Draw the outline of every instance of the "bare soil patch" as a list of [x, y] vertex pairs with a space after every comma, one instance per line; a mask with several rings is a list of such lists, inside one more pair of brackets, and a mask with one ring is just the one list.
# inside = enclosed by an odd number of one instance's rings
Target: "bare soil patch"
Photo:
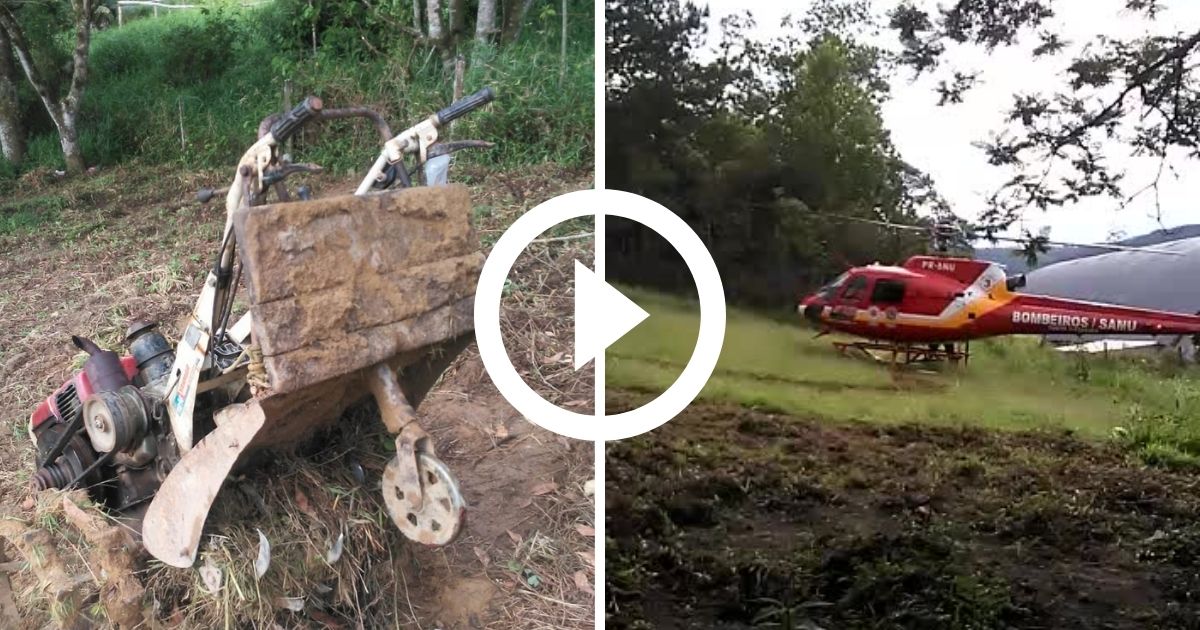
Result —
[[[1200, 615], [1200, 498], [1195, 475], [1140, 466], [1115, 448], [1060, 433], [1007, 433], [913, 426], [833, 425], [731, 406], [695, 405], [650, 435], [609, 446], [607, 458], [607, 617], [610, 627], [696, 627], [745, 628], [790, 617], [791, 628], [1196, 628]], [[608, 403], [613, 408], [636, 405], [640, 396], [626, 393]]]

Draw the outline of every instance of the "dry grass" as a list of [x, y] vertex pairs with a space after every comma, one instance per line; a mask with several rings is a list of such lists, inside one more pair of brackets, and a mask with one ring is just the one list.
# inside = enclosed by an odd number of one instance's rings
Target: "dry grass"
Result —
[[[391, 447], [372, 404], [357, 408], [311, 448], [278, 455], [227, 483], [210, 516], [197, 568], [179, 571], [150, 560], [138, 574], [145, 585], [149, 627], [455, 627], [590, 628], [593, 624], [594, 505], [584, 486], [594, 475], [590, 444], [575, 443], [531, 426], [505, 404], [484, 375], [473, 345], [452, 367], [421, 409], [439, 452], [458, 475], [472, 502], [468, 526], [460, 540], [445, 548], [430, 549], [409, 543], [390, 522], [379, 498], [379, 479]], [[10, 512], [29, 519], [38, 511], [21, 508], [33, 453], [24, 426], [30, 409], [81, 364], [68, 336], [80, 333], [114, 349], [131, 317], [159, 320], [170, 335], [191, 306], [221, 224], [221, 209], [188, 202], [195, 189], [222, 181], [216, 174], [182, 175], [160, 169], [128, 168], [67, 182], [41, 177], [21, 183], [17, 195], [61, 195], [63, 209], [38, 231], [0, 235], [0, 315], [8, 325], [0, 331], [0, 408], [10, 430], [0, 433], [0, 455], [19, 463], [0, 472], [0, 498]], [[514, 268], [515, 289], [506, 297], [504, 327], [526, 351], [514, 359], [533, 387], [559, 402], [592, 401], [592, 378], [570, 369], [573, 258], [591, 262], [590, 239], [537, 244]], [[477, 223], [485, 245], [514, 218], [545, 198], [590, 185], [589, 174], [546, 167], [523, 173], [463, 172], [475, 198]], [[45, 624], [49, 610], [38, 586], [22, 575], [14, 576], [22, 614], [33, 625]], [[72, 533], [58, 537], [61, 554], [74, 566], [87, 557], [87, 545]], [[271, 565], [261, 579], [255, 579], [254, 562], [259, 550], [259, 529], [271, 544]], [[220, 589], [210, 594], [199, 569], [207, 565], [220, 572]], [[344, 189], [345, 182], [317, 181], [317, 192]], [[344, 533], [343, 554], [331, 563], [330, 547]], [[85, 599], [90, 607], [97, 595], [93, 587]]]

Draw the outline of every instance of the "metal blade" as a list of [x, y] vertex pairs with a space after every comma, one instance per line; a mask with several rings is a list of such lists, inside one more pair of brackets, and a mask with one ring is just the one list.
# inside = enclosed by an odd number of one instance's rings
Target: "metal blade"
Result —
[[233, 466], [264, 424], [265, 414], [256, 399], [246, 403], [225, 407], [216, 414], [216, 428], [184, 455], [165, 480], [148, 508], [143, 524], [143, 544], [154, 557], [171, 566], [183, 568], [192, 566], [195, 561], [204, 524], [213, 502]]
[[885, 227], [894, 229], [928, 233], [933, 229], [933, 226], [920, 226], [894, 223], [882, 220], [872, 219], [847, 215], [831, 214], [825, 214], [829, 216], [857, 222]]
[[[1184, 253], [1174, 251], [1158, 249], [1146, 247], [1126, 246], [1115, 244], [1100, 244], [1067, 242], [1063, 241], [1046, 240], [1042, 242], [1048, 245], [1052, 245], [1062, 247], [1076, 247], [1085, 248], [1106, 249], [1116, 251], [1127, 251], [1162, 255], [1181, 256]], [[1019, 243], [1026, 243], [1031, 239], [1026, 239], [1014, 237], [994, 236], [984, 240], [992, 240]]]
[[[1147, 247], [1127, 246], [1116, 244], [1109, 244], [1081, 243], [1051, 240], [1041, 241], [1046, 244], [1061, 247], [1074, 247], [1103, 249], [1115, 251], [1123, 251], [1138, 252], [1163, 255], [1180, 256], [1185, 254], [1173, 251]], [[894, 223], [887, 221], [846, 215], [826, 213], [826, 216], [893, 229], [929, 233], [936, 231], [938, 226], [922, 226]], [[1031, 239], [1025, 238], [998, 236], [979, 236], [978, 240], [999, 241], [1025, 244]]]

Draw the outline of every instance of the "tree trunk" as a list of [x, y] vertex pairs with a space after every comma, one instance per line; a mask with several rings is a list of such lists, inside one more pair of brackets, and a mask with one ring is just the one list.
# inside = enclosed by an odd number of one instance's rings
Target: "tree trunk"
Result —
[[501, 35], [501, 41], [506, 44], [518, 40], [522, 32], [526, 17], [534, 1], [535, 0], [509, 0], [505, 13], [503, 28]]
[[475, 34], [476, 40], [482, 43], [489, 41], [491, 36], [495, 29], [496, 5], [495, 0], [480, 0], [478, 8]]
[[25, 130], [20, 112], [17, 89], [17, 73], [12, 54], [11, 43], [6, 33], [0, 28], [0, 150], [6, 160], [13, 164], [19, 164], [24, 158], [26, 146]]
[[80, 173], [86, 170], [81, 148], [79, 144], [76, 123], [76, 112], [68, 112], [63, 110], [60, 117], [53, 119], [59, 135], [60, 145], [65, 159], [67, 172], [73, 174]]
[[566, 69], [568, 22], [568, 4], [567, 0], [562, 0], [561, 4], [562, 20], [561, 43], [560, 68], [559, 84], [561, 85], [565, 77]]
[[457, 44], [459, 36], [465, 31], [466, 16], [465, 5], [464, 0], [449, 0], [449, 36], [452, 40], [452, 44]]
[[[84, 171], [84, 161], [78, 139], [76, 123], [88, 77], [88, 60], [90, 45], [92, 0], [71, 0], [75, 30], [75, 43], [69, 80], [69, 88], [65, 97], [58, 99], [51, 88], [51, 84], [42, 73], [31, 53], [32, 49], [23, 30], [8, 5], [0, 6], [0, 28], [6, 33], [22, 69], [58, 130], [68, 173], [78, 173]], [[65, 79], [58, 84], [67, 84]]]
[[413, 24], [414, 32], [418, 34], [423, 32], [421, 21], [420, 0], [412, 0], [413, 14]]
[[441, 9], [440, 0], [427, 0], [426, 8], [427, 12], [428, 34], [429, 39], [440, 42], [443, 36], [443, 31], [441, 21]]

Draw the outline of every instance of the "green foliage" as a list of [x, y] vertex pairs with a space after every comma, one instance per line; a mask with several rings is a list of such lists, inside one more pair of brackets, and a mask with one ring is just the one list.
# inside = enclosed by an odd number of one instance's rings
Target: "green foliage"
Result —
[[[903, 48], [897, 60], [918, 75], [929, 73], [937, 77], [940, 105], [961, 104], [965, 94], [980, 81], [978, 72], [956, 66], [957, 52], [968, 46], [987, 51], [1036, 43], [1031, 54], [1039, 64], [1043, 57], [1061, 57], [1050, 62], [1065, 67], [1062, 84], [1051, 89], [1014, 93], [1002, 128], [993, 130], [983, 148], [991, 165], [1004, 169], [1003, 184], [989, 196], [987, 209], [978, 218], [992, 231], [1015, 225], [1030, 208], [1045, 210], [1075, 204], [1083, 197], [1106, 196], [1119, 201], [1122, 207], [1151, 190], [1158, 192], [1161, 175], [1131, 179], [1121, 166], [1129, 154], [1159, 159], [1157, 173], [1181, 168], [1200, 142], [1200, 129], [1190, 124], [1200, 99], [1196, 84], [1200, 51], [1200, 29], [1168, 11], [1187, 4], [1148, 0], [1121, 1], [1120, 20], [1131, 26], [1122, 33], [1072, 31], [1068, 40], [1056, 12], [1063, 0], [970, 1], [940, 4], [903, 0], [891, 8], [888, 25]], [[1115, 12], [1117, 7], [1096, 5], [1096, 12]]]
[[[382, 112], [396, 132], [445, 106], [452, 98], [453, 65], [444, 63], [438, 52], [399, 28], [390, 28], [391, 20], [402, 19], [412, 3], [363, 3], [316, 2], [326, 25], [314, 55], [310, 38], [299, 43], [302, 30], [310, 28], [306, 2], [282, 0], [256, 8], [239, 8], [235, 3], [209, 2], [206, 10], [163, 12], [160, 17], [128, 20], [124, 27], [98, 31], [93, 36], [90, 79], [80, 118], [80, 141], [88, 164], [111, 165], [133, 160], [198, 168], [228, 168], [253, 140], [260, 119], [282, 108], [283, 82], [292, 80], [294, 102], [311, 93], [322, 97], [328, 108], [364, 105]], [[457, 122], [451, 132], [455, 139], [478, 138], [498, 143], [493, 150], [460, 152], [456, 160], [509, 167], [551, 161], [574, 165], [590, 163], [593, 153], [593, 43], [591, 10], [575, 0], [565, 68], [560, 81], [559, 33], [533, 16], [519, 41], [469, 57], [464, 88], [469, 92], [490, 84], [499, 96], [492, 105]], [[315, 162], [336, 172], [365, 171], [380, 142], [373, 128], [362, 121], [340, 121], [308, 127], [293, 143], [296, 160]], [[34, 123], [25, 168], [62, 166], [61, 148], [47, 120]]]
[[[762, 44], [747, 37], [745, 18], [725, 19], [716, 62], [701, 63], [694, 54], [705, 34], [704, 12], [687, 3], [665, 2], [651, 10], [624, 0], [607, 2], [608, 86], [606, 156], [608, 185], [655, 199], [677, 213], [704, 239], [726, 279], [732, 301], [774, 306], [792, 299], [800, 288], [814, 286], [843, 270], [846, 264], [892, 259], [923, 248], [921, 240], [872, 226], [849, 224], [835, 214], [917, 223], [916, 210], [945, 211], [945, 204], [934, 194], [929, 178], [900, 160], [883, 125], [880, 106], [887, 95], [883, 51], [859, 43], [857, 30], [864, 3], [816, 3], [796, 32]], [[662, 244], [643, 230], [614, 221], [608, 239], [615, 252], [608, 272], [629, 281], [679, 290], [679, 272]]]
[[236, 47], [240, 33], [234, 21], [223, 13], [204, 10], [205, 19], [190, 23], [183, 22], [169, 34], [175, 42], [189, 42], [186, 46], [177, 45], [167, 49], [161, 67], [167, 70], [166, 79], [175, 86], [210, 82], [222, 76], [238, 51]]
[[1138, 405], [1130, 413], [1127, 423], [1113, 430], [1114, 438], [1126, 448], [1132, 451], [1148, 464], [1171, 468], [1200, 469], [1200, 424], [1195, 415], [1184, 415], [1185, 412], [1148, 413]]
[[17, 199], [0, 205], [0, 236], [11, 234], [28, 233], [45, 224], [55, 221], [60, 213], [66, 206], [66, 201], [62, 196], [52, 194]]

